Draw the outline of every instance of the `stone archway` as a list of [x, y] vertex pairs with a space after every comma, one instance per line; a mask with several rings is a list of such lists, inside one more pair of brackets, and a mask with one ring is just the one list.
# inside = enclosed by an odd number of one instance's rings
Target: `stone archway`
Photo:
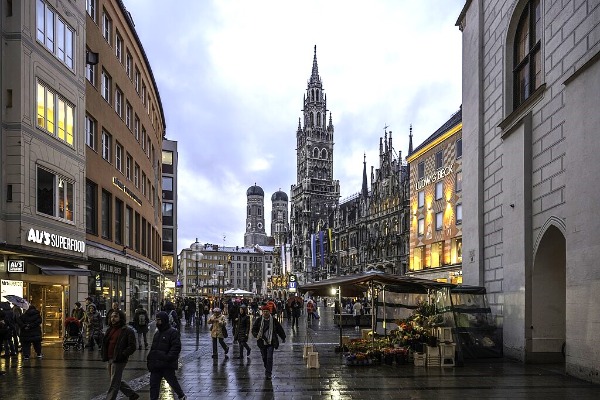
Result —
[[566, 242], [564, 234], [557, 226], [550, 224], [546, 228], [537, 244], [533, 262], [530, 309], [531, 323], [525, 328], [531, 331], [527, 338], [526, 361], [531, 362], [564, 362], [564, 346], [566, 339]]

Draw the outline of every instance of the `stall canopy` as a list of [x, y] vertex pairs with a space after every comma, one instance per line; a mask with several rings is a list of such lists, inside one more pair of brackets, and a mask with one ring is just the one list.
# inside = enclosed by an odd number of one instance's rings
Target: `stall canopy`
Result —
[[231, 289], [224, 292], [225, 295], [238, 296], [249, 296], [253, 295], [253, 293], [242, 289], [237, 288], [239, 289]]
[[376, 271], [372, 271], [356, 274], [336, 277], [304, 285], [299, 287], [299, 291], [303, 293], [309, 292], [313, 295], [322, 296], [330, 296], [333, 289], [341, 288], [342, 296], [347, 297], [355, 297], [360, 296], [370, 288], [372, 284], [379, 286], [384, 286], [386, 290], [397, 292], [424, 293], [428, 293], [428, 290], [455, 286], [451, 284], [438, 282], [414, 277], [393, 275], [388, 274]]

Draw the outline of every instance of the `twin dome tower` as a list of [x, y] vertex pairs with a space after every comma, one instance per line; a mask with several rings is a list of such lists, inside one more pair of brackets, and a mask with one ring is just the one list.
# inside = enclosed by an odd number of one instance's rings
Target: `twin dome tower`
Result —
[[272, 203], [271, 220], [271, 237], [267, 236], [265, 229], [264, 196], [264, 190], [255, 184], [247, 189], [247, 197], [246, 230], [244, 236], [244, 247], [251, 247], [255, 245], [271, 245], [278, 246], [285, 243], [285, 239], [289, 231], [288, 206], [288, 195], [284, 192], [280, 190], [274, 193], [271, 198]]

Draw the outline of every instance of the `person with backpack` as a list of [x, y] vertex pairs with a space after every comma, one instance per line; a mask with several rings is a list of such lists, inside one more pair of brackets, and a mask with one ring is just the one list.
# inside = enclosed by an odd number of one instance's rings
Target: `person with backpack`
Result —
[[181, 341], [179, 331], [171, 327], [169, 323], [169, 317], [166, 312], [162, 311], [157, 313], [156, 318], [156, 323], [157, 331], [154, 335], [151, 347], [147, 357], [147, 367], [150, 373], [150, 400], [156, 400], [159, 398], [161, 382], [163, 377], [176, 393], [179, 400], [187, 398], [182, 389], [175, 374], [178, 367], [178, 361], [181, 350]]
[[179, 331], [180, 329], [181, 322], [176, 310], [175, 307], [172, 302], [168, 301], [165, 304], [165, 312], [167, 313], [169, 325], [175, 329]]
[[133, 324], [136, 331], [137, 331], [138, 345], [138, 349], [141, 350], [142, 348], [142, 337], [144, 343], [145, 349], [148, 349], [147, 334], [149, 330], [149, 317], [147, 311], [144, 309], [142, 304], [139, 304], [135, 312]]

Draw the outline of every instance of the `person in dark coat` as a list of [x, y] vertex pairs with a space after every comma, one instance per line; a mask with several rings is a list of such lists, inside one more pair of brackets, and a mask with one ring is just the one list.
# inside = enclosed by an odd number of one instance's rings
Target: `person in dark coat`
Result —
[[13, 333], [15, 330], [16, 321], [15, 321], [13, 312], [8, 302], [2, 302], [0, 308], [0, 315], [4, 314], [0, 319], [4, 320], [5, 325], [7, 330], [6, 334], [1, 342], [4, 346], [4, 357], [16, 356], [16, 352], [15, 345], [13, 341]]
[[136, 329], [138, 338], [138, 349], [141, 350], [142, 348], [142, 337], [146, 350], [148, 347], [147, 334], [149, 330], [149, 317], [147, 311], [144, 309], [142, 304], [139, 304], [135, 312], [134, 319], [134, 328]]
[[151, 347], [147, 357], [147, 367], [150, 373], [150, 400], [156, 400], [159, 398], [161, 381], [163, 377], [176, 393], [179, 399], [187, 399], [184, 393], [175, 374], [178, 367], [178, 361], [181, 350], [181, 343], [179, 331], [171, 327], [169, 323], [169, 317], [167, 313], [162, 311], [156, 314], [156, 324], [157, 330], [154, 335]]
[[108, 370], [110, 377], [110, 386], [106, 398], [108, 400], [113, 400], [117, 398], [119, 390], [130, 399], [138, 399], [139, 395], [122, 379], [123, 372], [129, 357], [136, 351], [136, 340], [135, 335], [132, 329], [126, 325], [126, 318], [125, 313], [121, 310], [115, 310], [111, 315], [109, 328], [107, 329], [103, 339], [102, 352], [102, 361], [108, 362]]
[[262, 316], [257, 318], [254, 322], [252, 328], [252, 334], [257, 340], [257, 345], [260, 349], [265, 369], [265, 375], [266, 379], [271, 379], [272, 375], [273, 359], [273, 351], [279, 347], [279, 336], [283, 344], [285, 342], [286, 336], [281, 324], [273, 317], [271, 315], [270, 307], [265, 305], [261, 308], [262, 312]]
[[247, 310], [247, 306], [243, 303], [239, 308], [239, 313], [234, 323], [234, 339], [238, 342], [240, 351], [238, 358], [243, 359], [244, 348], [247, 352], [247, 357], [250, 357], [251, 349], [247, 343], [249, 337], [251, 325], [249, 316]]
[[20, 328], [23, 360], [29, 360], [30, 356], [31, 346], [32, 343], [38, 359], [43, 357], [41, 344], [42, 342], [42, 332], [41, 328], [42, 320], [40, 313], [35, 307], [34, 305], [30, 305], [27, 311], [21, 315], [17, 322]]

